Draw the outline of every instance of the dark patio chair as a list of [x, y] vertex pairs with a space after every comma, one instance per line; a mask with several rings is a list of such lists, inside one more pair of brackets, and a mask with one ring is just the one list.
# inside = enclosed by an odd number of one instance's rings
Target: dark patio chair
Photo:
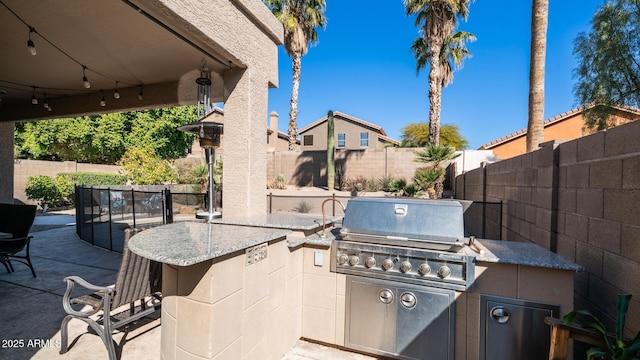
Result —
[[36, 274], [30, 259], [30, 241], [32, 237], [28, 235], [35, 218], [36, 212], [36, 205], [30, 205], [0, 204], [0, 232], [8, 234], [9, 237], [4, 237], [0, 238], [0, 261], [5, 267], [8, 272], [15, 272], [11, 260], [23, 263], [30, 268], [34, 279]]
[[[111, 286], [98, 286], [91, 284], [77, 276], [66, 277], [67, 288], [63, 297], [63, 307], [68, 315], [63, 320], [61, 326], [61, 354], [68, 352], [68, 324], [71, 319], [81, 320], [88, 324], [101, 338], [107, 349], [110, 360], [118, 359], [111, 333], [115, 330], [155, 312], [161, 303], [161, 284], [162, 264], [139, 256], [129, 251], [128, 246], [128, 240], [135, 234], [145, 229], [125, 229], [124, 247], [120, 266], [115, 285]], [[75, 298], [71, 298], [75, 283], [95, 292], [91, 294]], [[128, 303], [129, 309], [121, 313], [116, 313], [116, 309]], [[73, 305], [88, 306], [92, 309], [84, 310], [74, 310]], [[140, 305], [136, 306], [138, 300]]]

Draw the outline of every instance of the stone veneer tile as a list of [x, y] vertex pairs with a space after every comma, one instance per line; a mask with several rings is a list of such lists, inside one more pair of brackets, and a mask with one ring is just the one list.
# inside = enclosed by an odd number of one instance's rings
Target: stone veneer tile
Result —
[[240, 338], [239, 338], [213, 358], [213, 360], [240, 359], [242, 354], [242, 342]]
[[[172, 360], [176, 359], [176, 325], [177, 327], [176, 318], [168, 314], [165, 308], [165, 302], [167, 299], [167, 297], [163, 297], [161, 321], [161, 353], [165, 360]], [[176, 296], [171, 296], [168, 298], [172, 298], [174, 303], [176, 302]]]
[[269, 273], [273, 273], [273, 272], [285, 267], [287, 264], [287, 258], [289, 254], [289, 249], [287, 245], [287, 241], [280, 241], [273, 243], [269, 244], [268, 253], [269, 269]]
[[346, 304], [346, 300], [344, 295], [338, 295], [336, 298], [335, 327], [336, 336], [335, 337], [335, 344], [338, 346], [344, 346], [345, 340], [345, 334]]
[[[517, 281], [517, 273], [515, 265], [496, 264], [492, 264], [488, 267], [478, 263], [475, 269], [476, 276], [475, 285], [475, 292], [480, 293], [487, 294], [510, 297], [516, 297], [517, 291], [516, 285]], [[471, 297], [469, 300], [469, 308], [471, 308]], [[472, 315], [470, 311], [468, 315]]]
[[242, 289], [244, 275], [243, 271], [238, 271], [244, 269], [245, 254], [237, 256], [215, 263], [212, 268], [211, 287], [212, 285], [212, 297], [211, 302], [214, 303]]
[[[573, 294], [574, 272], [569, 270], [564, 271], [560, 271], [552, 269], [518, 265], [518, 294], [517, 298], [546, 303], [553, 299], [553, 303], [561, 306], [560, 313], [563, 314], [573, 310]], [[545, 286], [542, 284], [554, 284], [554, 286]]]
[[[331, 254], [329, 248], [304, 247], [303, 252], [304, 250], [303, 270], [305, 274], [314, 274], [321, 275], [334, 274], [329, 271], [330, 266]], [[314, 256], [315, 252], [321, 252], [324, 260], [322, 266], [318, 266], [314, 265]]]
[[302, 336], [303, 337], [327, 343], [330, 343], [335, 340], [336, 333], [335, 310], [331, 310], [323, 309], [312, 306], [303, 306]]
[[209, 358], [207, 358], [196, 356], [190, 353], [179, 348], [177, 348], [176, 351], [176, 359], [179, 360], [205, 360]]
[[282, 305], [267, 315], [266, 321], [268, 325], [267, 335], [266, 338], [268, 346], [267, 351], [269, 355], [268, 358], [280, 360], [289, 349], [289, 348], [285, 346], [286, 342], [285, 338], [286, 334], [286, 328], [284, 324], [288, 312], [286, 306]]
[[[250, 307], [245, 309], [242, 315], [242, 344], [243, 354], [246, 354], [253, 349], [261, 342], [265, 340], [270, 325], [267, 321], [267, 303], [266, 299], [262, 299]], [[238, 318], [233, 322], [224, 323], [228, 326], [238, 325]]]
[[303, 265], [304, 261], [303, 254], [303, 247], [298, 247], [290, 253], [287, 259], [287, 267], [286, 265], [287, 273], [287, 279], [289, 280], [303, 273]]
[[283, 305], [284, 305], [286, 297], [286, 269], [282, 268], [268, 275], [268, 282], [267, 311], [270, 312]]
[[619, 158], [614, 160], [608, 160], [595, 162], [590, 165], [590, 178], [589, 182], [590, 188], [607, 189], [620, 189], [622, 186], [622, 170], [623, 162]]
[[576, 192], [576, 212], [579, 214], [591, 217], [602, 218], [603, 214], [603, 209], [604, 193], [602, 189], [578, 189]]
[[336, 274], [336, 294], [339, 296], [345, 296], [346, 294], [346, 275], [344, 274]]
[[269, 261], [263, 260], [244, 267], [244, 283], [243, 287], [244, 291], [244, 308], [247, 309], [263, 299], [267, 296], [269, 283], [268, 280]]
[[640, 189], [640, 156], [634, 156], [636, 157], [625, 159], [623, 160], [622, 171], [622, 189]]
[[301, 274], [294, 278], [287, 281], [286, 291], [287, 293], [285, 303], [288, 308], [293, 309], [301, 307], [302, 303], [303, 293], [303, 274]]
[[304, 274], [303, 287], [303, 305], [308, 305], [324, 309], [335, 311], [336, 293], [336, 281], [335, 276], [329, 276], [310, 274]]
[[302, 337], [302, 307], [298, 307], [300, 308], [295, 308], [295, 310], [287, 309], [287, 316], [285, 319], [285, 337], [286, 341], [285, 346], [288, 349], [294, 346], [298, 339]]
[[242, 360], [252, 360], [259, 359], [272, 360], [270, 359], [276, 360], [272, 357], [268, 356], [270, 353], [268, 348], [273, 344], [268, 344], [266, 340], [264, 339], [253, 348], [242, 357]]
[[[215, 322], [220, 320], [212, 314], [211, 305], [191, 300], [187, 298], [180, 297], [177, 304], [178, 308], [176, 332], [176, 347], [191, 354], [206, 358], [212, 357], [218, 351], [209, 348], [209, 341], [214, 332]], [[180, 319], [184, 319], [188, 318], [194, 320], [188, 322]], [[241, 329], [239, 329], [237, 336], [241, 335]], [[238, 309], [237, 314], [241, 314], [241, 309]], [[225, 347], [221, 346], [219, 350]]]
[[631, 261], [640, 262], [640, 227], [625, 225], [621, 225], [621, 254], [630, 259]]
[[205, 262], [178, 268], [178, 294], [181, 296], [189, 296], [190, 299], [197, 301], [211, 303], [212, 288], [211, 287], [211, 280], [213, 276], [212, 261], [205, 261]]

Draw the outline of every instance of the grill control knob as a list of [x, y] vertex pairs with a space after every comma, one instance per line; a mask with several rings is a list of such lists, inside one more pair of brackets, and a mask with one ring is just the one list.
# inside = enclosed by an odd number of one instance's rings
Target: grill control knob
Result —
[[352, 266], [355, 266], [359, 264], [359, 257], [356, 255], [352, 255], [349, 260], [349, 264]]
[[405, 273], [409, 272], [412, 268], [412, 266], [410, 262], [408, 261], [403, 261], [400, 265], [400, 270], [404, 273]]
[[438, 270], [438, 275], [443, 278], [444, 278], [448, 277], [451, 273], [451, 269], [448, 266], [444, 265], [445, 266], [441, 266]]
[[382, 266], [384, 270], [391, 270], [394, 266], [394, 262], [390, 259], [385, 259], [383, 262]]
[[431, 271], [431, 267], [426, 263], [422, 263], [419, 267], [418, 272], [422, 275], [428, 275]]
[[370, 257], [369, 257], [365, 260], [365, 264], [367, 268], [371, 268], [375, 266], [376, 265], [376, 261], [374, 257], [372, 256]]
[[337, 256], [337, 261], [339, 265], [343, 265], [347, 263], [349, 260], [349, 259], [348, 255], [344, 254], [341, 254]]

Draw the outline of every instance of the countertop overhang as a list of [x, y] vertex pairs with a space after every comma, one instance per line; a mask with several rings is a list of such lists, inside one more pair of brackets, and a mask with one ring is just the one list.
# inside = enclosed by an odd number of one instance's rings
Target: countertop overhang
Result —
[[181, 222], [152, 228], [141, 232], [133, 236], [128, 243], [129, 249], [136, 254], [155, 261], [178, 266], [189, 266], [271, 241], [280, 239], [284, 240], [291, 230], [217, 224], [211, 224], [204, 222]]

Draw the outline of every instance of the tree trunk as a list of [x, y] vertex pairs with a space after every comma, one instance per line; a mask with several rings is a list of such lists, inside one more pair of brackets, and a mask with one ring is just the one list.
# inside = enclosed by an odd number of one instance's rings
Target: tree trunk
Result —
[[293, 70], [292, 83], [292, 93], [290, 101], [290, 111], [289, 116], [290, 118], [288, 126], [289, 142], [288, 150], [292, 151], [296, 150], [297, 128], [298, 99], [298, 95], [300, 79], [301, 67], [301, 61], [302, 55], [299, 53], [295, 53], [292, 58], [292, 66]]
[[440, 132], [441, 96], [442, 98], [442, 85], [439, 53], [442, 46], [432, 39], [431, 44], [429, 78], [429, 100], [430, 104], [429, 119], [429, 143], [439, 144]]
[[335, 145], [334, 122], [334, 116], [333, 111], [329, 110], [327, 117], [328, 118], [327, 143], [327, 187], [329, 191], [333, 191], [335, 184]]
[[528, 117], [528, 123], [526, 141], [526, 152], [535, 151], [544, 140], [544, 83], [546, 51], [546, 39], [548, 23], [548, 0], [532, 0], [531, 38], [530, 59], [530, 65]]

